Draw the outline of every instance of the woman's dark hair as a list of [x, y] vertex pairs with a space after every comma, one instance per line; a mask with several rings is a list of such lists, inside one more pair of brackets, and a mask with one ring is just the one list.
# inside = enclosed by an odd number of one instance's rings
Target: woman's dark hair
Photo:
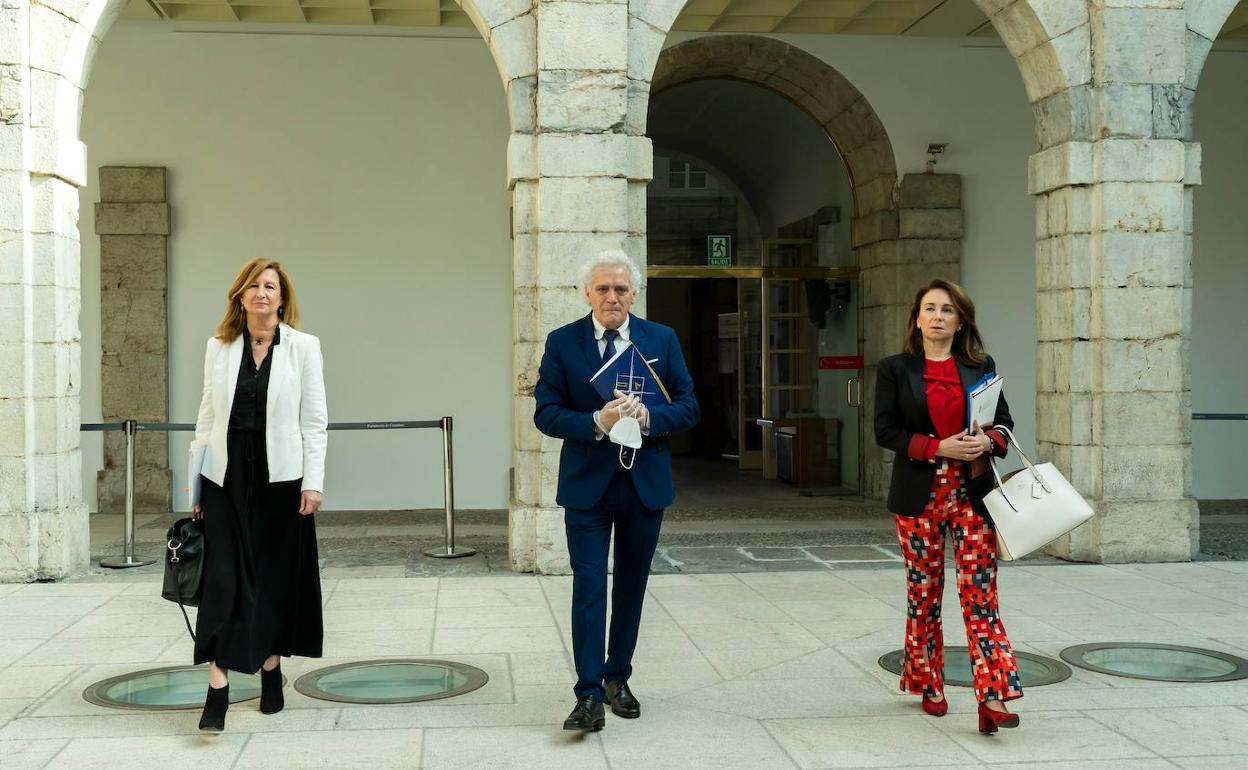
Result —
[[952, 345], [952, 353], [959, 362], [967, 365], [978, 366], [986, 360], [983, 342], [975, 321], [975, 306], [967, 293], [956, 283], [940, 279], [934, 279], [916, 293], [909, 318], [908, 327], [903, 343], [903, 352], [913, 355], [923, 355], [924, 351], [922, 333], [917, 326], [922, 300], [927, 293], [934, 290], [943, 290], [948, 294], [957, 313], [961, 328], [955, 333]]

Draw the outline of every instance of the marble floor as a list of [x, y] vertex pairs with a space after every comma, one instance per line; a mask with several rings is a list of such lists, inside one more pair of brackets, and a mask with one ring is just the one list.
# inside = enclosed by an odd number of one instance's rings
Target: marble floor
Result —
[[[1248, 767], [1248, 682], [1178, 684], [1111, 677], [1077, 669], [1065, 682], [1031, 689], [1016, 705], [1023, 725], [987, 738], [977, 733], [970, 690], [952, 688], [950, 715], [937, 719], [921, 714], [916, 698], [896, 693], [896, 677], [875, 665], [880, 655], [899, 646], [904, 600], [900, 566], [890, 561], [815, 565], [805, 570], [699, 574], [657, 574], [652, 578], [632, 684], [645, 709], [639, 721], [609, 717], [603, 732], [580, 737], [558, 729], [570, 705], [569, 578], [499, 575], [429, 577], [412, 575], [403, 564], [324, 568], [326, 659], [288, 661], [283, 668], [291, 680], [315, 668], [358, 659], [422, 656], [467, 662], [490, 674], [487, 686], [457, 698], [411, 705], [361, 706], [314, 700], [287, 688], [288, 708], [275, 716], [259, 715], [254, 701], [231, 707], [225, 734], [207, 738], [196, 731], [197, 711], [142, 713], [93, 706], [81, 697], [86, 686], [119, 673], [190, 661], [190, 643], [176, 607], [159, 599], [158, 575], [138, 572], [52, 584], [0, 585], [0, 768], [34, 768], [592, 768], [985, 768], [1109, 770], [1213, 770]], [[1248, 561], [1154, 565], [1012, 565], [1002, 568], [1003, 618], [1018, 649], [1050, 656], [1073, 644], [1098, 641], [1154, 641], [1206, 647], [1248, 657]], [[963, 644], [959, 622], [950, 620], [949, 644]]]

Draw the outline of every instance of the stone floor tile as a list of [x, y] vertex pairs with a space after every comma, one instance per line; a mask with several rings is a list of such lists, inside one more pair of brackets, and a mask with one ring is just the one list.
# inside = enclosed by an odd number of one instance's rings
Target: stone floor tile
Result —
[[324, 650], [326, 654], [338, 658], [353, 658], [360, 659], [371, 658], [428, 656], [432, 650], [432, 625], [421, 629], [373, 629], [356, 631], [326, 630], [324, 640]]
[[65, 638], [58, 637], [43, 643], [16, 662], [23, 666], [59, 665], [103, 663], [148, 663], [157, 659], [171, 644], [171, 637], [149, 637], [135, 636], [96, 638], [85, 644], [83, 639]]
[[434, 636], [432, 653], [438, 655], [447, 655], [459, 653], [489, 653], [561, 651], [565, 644], [553, 624], [548, 626], [497, 628], [484, 629], [478, 628], [436, 628]]
[[806, 652], [789, 647], [774, 648], [754, 648], [705, 651], [705, 656], [724, 679], [779, 679], [834, 678], [859, 676], [862, 672], [839, 653], [829, 649]]
[[674, 698], [671, 702], [692, 707], [699, 706], [707, 711], [730, 714], [762, 720], [863, 715], [880, 716], [909, 714], [916, 709], [916, 701], [891, 692], [881, 683], [862, 675], [837, 679], [777, 680], [733, 680], [710, 686], [693, 693]]
[[1065, 682], [1055, 685], [1028, 688], [1018, 711], [1058, 711], [1155, 708], [1225, 706], [1248, 706], [1248, 683], [1225, 683], [1201, 685], [1167, 684], [1152, 682], [1145, 686], [1132, 688], [1116, 687], [1104, 687], [1073, 689]]
[[1042, 619], [1059, 615], [1109, 615], [1131, 612], [1129, 608], [1115, 602], [1085, 593], [1051, 594], [1047, 593], [1018, 596], [1002, 593], [999, 600], [1004, 611], [1019, 611]]
[[330, 768], [334, 770], [392, 768], [419, 768], [422, 749], [423, 730], [418, 729], [378, 730], [351, 730], [339, 729], [319, 732], [252, 735], [235, 766], [240, 770], [247, 768], [270, 770], [274, 767], [274, 758], [280, 757], [282, 768]]
[[458, 607], [440, 608], [436, 610], [435, 621], [438, 629], [485, 629], [553, 626], [555, 621], [550, 608], [543, 604], [533, 606], [473, 607]]
[[546, 606], [546, 597], [535, 583], [529, 589], [483, 588], [479, 589], [441, 590], [438, 597], [437, 608], [480, 607], [521, 607]]
[[1136, 758], [1132, 759], [1087, 761], [1082, 760], [1051, 762], [1046, 761], [1002, 764], [994, 763], [987, 766], [989, 770], [1174, 770], [1175, 765], [1163, 758]]
[[322, 578], [336, 578], [346, 579], [369, 578], [404, 578], [406, 574], [406, 565], [370, 565], [368, 566], [333, 567], [323, 567], [320, 572]]
[[568, 651], [550, 651], [546, 652], [512, 653], [508, 654], [513, 679], [517, 685], [554, 685], [565, 684], [575, 681], [574, 669]]
[[940, 765], [975, 766], [974, 756], [933, 726], [930, 719], [920, 715], [766, 720], [765, 726], [801, 768], [843, 768], [930, 767]]
[[24, 698], [35, 699], [40, 698], [62, 685], [81, 671], [81, 666], [60, 666], [10, 667], [0, 671], [0, 698]]
[[1092, 718], [1163, 756], [1179, 756], [1248, 754], [1248, 711], [1230, 707], [1100, 710], [1088, 712]]
[[[57, 639], [76, 639], [145, 636], [180, 636], [187, 633], [184, 619], [176, 604], [166, 603], [164, 611], [158, 614], [144, 614], [125, 617], [114, 615], [90, 614], [66, 628], [57, 635]], [[196, 608], [186, 607], [192, 625], [196, 619]]]
[[18, 661], [35, 649], [46, 643], [43, 639], [0, 639], [0, 668], [10, 665]]
[[650, 705], [642, 720], [620, 720], [608, 715], [607, 727], [602, 734], [602, 742], [612, 768], [714, 768], [718, 770], [766, 770], [795, 767], [793, 763], [780, 746], [757, 721], [704, 710], [697, 707], [659, 701]]
[[37, 598], [66, 597], [111, 597], [121, 593], [128, 587], [125, 583], [103, 582], [60, 582], [58, 583], [38, 583], [19, 586], [11, 595], [15, 597], [33, 597]]
[[1248, 610], [1238, 609], [1234, 611], [1212, 613], [1206, 612], [1184, 613], [1155, 613], [1153, 617], [1210, 637], [1235, 636], [1248, 636]]
[[702, 650], [721, 649], [735, 649], [790, 646], [808, 651], [820, 648], [825, 645], [797, 622], [758, 623], [753, 621], [723, 624], [688, 625], [683, 627], [690, 639]]
[[3, 757], [5, 770], [40, 770], [48, 766], [49, 762], [67, 745], [68, 740], [59, 739], [49, 740], [0, 740], [0, 757]]
[[[359, 578], [346, 577], [336, 579], [334, 590], [346, 593], [357, 593], [361, 592], [376, 593], [415, 593], [435, 591], [439, 590], [440, 584], [440, 579], [436, 577], [377, 577]], [[322, 583], [323, 590], [326, 582], [323, 578]]]
[[92, 615], [105, 615], [131, 617], [139, 615], [157, 615], [169, 612], [170, 608], [177, 614], [176, 604], [162, 598], [159, 586], [150, 586], [151, 592], [128, 594], [121, 594], [107, 600], [92, 611]]
[[[539, 767], [545, 770], [593, 770], [608, 767], [603, 747], [603, 733], [579, 734], [554, 729], [547, 725], [532, 725], [482, 728], [433, 728], [425, 730], [422, 769], [427, 770], [528, 770]], [[616, 719], [610, 726], [620, 723]]]
[[183, 736], [122, 737], [84, 738], [71, 740], [47, 767], [71, 770], [113, 770], [119, 767], [162, 770], [174, 765], [193, 765], [202, 768], [231, 768], [250, 735], [229, 732], [216, 736], [189, 735]]
[[750, 587], [739, 582], [732, 583], [703, 585], [655, 585], [651, 583], [648, 588], [649, 596], [665, 605], [670, 602], [677, 603], [685, 603], [696, 602], [708, 604], [732, 604], [742, 602], [758, 602], [764, 599]]
[[506, 575], [486, 575], [466, 577], [446, 577], [440, 578], [440, 590], [458, 590], [503, 589], [532, 590], [534, 577], [530, 575], [522, 575], [508, 574]]
[[0, 619], [6, 625], [10, 623], [12, 618], [47, 615], [82, 615], [96, 609], [110, 600], [110, 595], [64, 596], [42, 596], [12, 594], [0, 599]]
[[821, 568], [812, 570], [785, 572], [764, 572], [742, 573], [739, 577], [741, 582], [750, 587], [793, 585], [822, 585], [833, 584], [845, 577], [840, 573]]
[[374, 592], [356, 591], [344, 591], [340, 588], [333, 593], [325, 604], [325, 610], [401, 610], [432, 609], [436, 607], [437, 592], [429, 590], [409, 591], [395, 591], [383, 590]]
[[34, 702], [34, 698], [8, 697], [8, 693], [4, 693], [0, 692], [0, 695], [5, 695], [6, 697], [0, 698], [0, 725], [5, 724], [28, 711]]
[[750, 587], [765, 600], [777, 602], [834, 601], [844, 599], [862, 599], [873, 598], [871, 594], [864, 590], [861, 585], [838, 579], [807, 583], [754, 584]]
[[726, 624], [744, 622], [756, 622], [760, 623], [785, 622], [793, 620], [785, 612], [775, 605], [766, 601], [711, 602], [687, 600], [664, 600], [663, 607], [672, 618], [682, 626], [693, 625]]
[[1082, 714], [1034, 713], [1023, 714], [1023, 705], [1017, 707], [1023, 723], [1017, 728], [1003, 731], [991, 737], [980, 734], [977, 728], [977, 717], [974, 713], [958, 714], [953, 720], [947, 717], [935, 720], [935, 725], [980, 761], [991, 764], [1043, 760], [1049, 761], [1084, 762], [1095, 760], [1113, 760], [1157, 757], [1155, 753], [1111, 728]]
[[326, 633], [341, 631], [346, 632], [361, 632], [373, 629], [400, 629], [416, 631], [432, 629], [434, 625], [435, 610], [431, 607], [420, 609], [326, 609], [323, 613], [323, 620]]
[[[1176, 635], [1185, 632], [1180, 620], [1173, 623], [1154, 615], [1122, 609], [1116, 612], [1099, 614], [1073, 613], [1046, 613], [1034, 612], [1025, 605], [1019, 608], [1023, 613], [1036, 617], [1061, 631], [1072, 635], [1082, 643], [1090, 643], [1104, 641], [1150, 641], [1166, 635]], [[1011, 611], [1008, 607], [1002, 610], [1003, 615]]]
[[875, 598], [851, 598], [846, 597], [825, 600], [805, 601], [780, 601], [775, 604], [793, 619], [802, 622], [824, 622], [845, 619], [896, 619], [900, 624], [904, 617], [899, 608]]
[[[649, 587], [696, 586], [727, 585], [739, 585], [745, 582], [738, 575], [729, 573], [710, 573], [708, 574], [656, 574], [651, 576], [648, 582]], [[768, 573], [753, 573], [757, 574], [770, 574]]]
[[835, 620], [805, 620], [799, 622], [821, 640], [829, 645], [850, 644], [875, 644], [884, 650], [901, 645], [904, 632], [904, 624], [897, 618], [844, 618]]
[[1174, 757], [1170, 760], [1184, 770], [1241, 770], [1248, 766], [1248, 754], [1236, 754], [1238, 755], [1182, 757]]
[[[365, 729], [435, 727], [491, 727], [517, 725], [541, 725], [557, 731], [575, 703], [571, 681], [564, 685], [516, 686], [514, 703], [463, 705], [455, 699], [438, 702], [390, 705], [347, 705], [341, 710], [337, 725], [343, 729]], [[436, 708], [429, 707], [435, 703], [443, 704]]]

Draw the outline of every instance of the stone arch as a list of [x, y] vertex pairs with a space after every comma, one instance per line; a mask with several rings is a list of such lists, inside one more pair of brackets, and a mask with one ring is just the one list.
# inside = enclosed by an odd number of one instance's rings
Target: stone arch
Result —
[[[909, 289], [936, 275], [956, 280], [960, 272], [962, 219], [959, 176], [911, 174], [899, 181], [894, 152], [885, 127], [866, 97], [834, 67], [794, 45], [766, 37], [746, 35], [700, 37], [662, 50], [645, 91], [656, 94], [685, 83], [712, 78], [739, 80], [774, 91], [808, 114], [824, 131], [846, 165], [853, 194], [851, 244], [859, 258], [865, 379], [873, 382], [875, 362], [894, 351], [908, 317]], [[889, 471], [889, 459], [869, 440], [864, 448], [865, 493], [881, 497]], [[866, 387], [862, 424], [870, 431], [873, 393]]]
[[[7, 399], [17, 434], [26, 436], [19, 453], [2, 459], [6, 487], [0, 495], [0, 531], [14, 534], [0, 558], [0, 581], [65, 576], [85, 567], [89, 552], [86, 511], [81, 498], [81, 460], [78, 430], [81, 355], [79, 331], [80, 287], [79, 190], [87, 181], [86, 151], [79, 134], [84, 89], [101, 42], [128, 0], [22, 0], [5, 12], [6, 33], [0, 40], [0, 108], [6, 141], [0, 143], [0, 219], [0, 239], [8, 282], [36, 289], [11, 295], [25, 297], [16, 310], [27, 322], [0, 338], [0, 370], [22, 373], [5, 379], [0, 395]], [[459, 0], [488, 46], [504, 84], [512, 136], [536, 132], [536, 4], [531, 0]]]

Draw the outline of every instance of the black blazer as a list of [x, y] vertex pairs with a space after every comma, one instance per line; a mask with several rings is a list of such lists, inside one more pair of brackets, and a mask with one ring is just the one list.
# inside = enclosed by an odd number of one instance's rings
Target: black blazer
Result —
[[[877, 371], [874, 424], [877, 444], [896, 453], [887, 503], [889, 510], [898, 515], [910, 517], [919, 515], [929, 500], [936, 463], [912, 460], [907, 453], [913, 435], [935, 436], [935, 431], [927, 404], [924, 377], [925, 357], [899, 354], [880, 360]], [[972, 507], [986, 517], [987, 513], [982, 501], [994, 484], [991, 472], [985, 472], [968, 482], [968, 493]], [[989, 356], [982, 365], [975, 367], [958, 362], [957, 366], [964, 393], [985, 374], [996, 371], [994, 360]], [[1003, 390], [996, 410], [994, 424], [1012, 429], [1014, 425]]]

